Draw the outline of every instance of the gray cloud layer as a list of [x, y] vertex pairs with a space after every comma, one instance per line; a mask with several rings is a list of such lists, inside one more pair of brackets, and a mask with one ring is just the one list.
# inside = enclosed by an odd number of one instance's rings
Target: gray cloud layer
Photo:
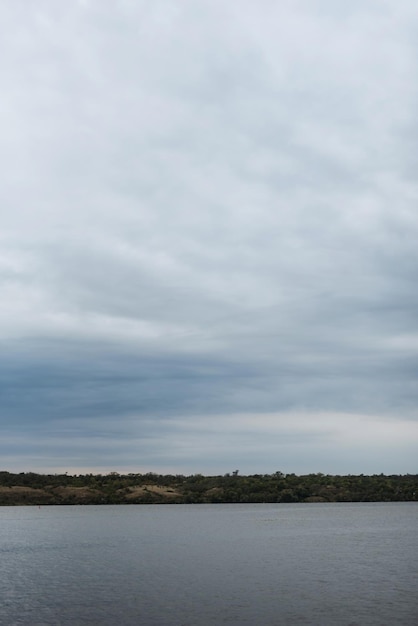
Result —
[[417, 133], [417, 10], [412, 2], [355, 2], [344, 6], [326, 0], [293, 2], [144, 2], [89, 0], [62, 4], [48, 1], [5, 3], [0, 10], [1, 131], [0, 246], [0, 361], [2, 452], [6, 469], [115, 469], [223, 472], [235, 465], [245, 471], [416, 472], [418, 345], [418, 229], [415, 137]]

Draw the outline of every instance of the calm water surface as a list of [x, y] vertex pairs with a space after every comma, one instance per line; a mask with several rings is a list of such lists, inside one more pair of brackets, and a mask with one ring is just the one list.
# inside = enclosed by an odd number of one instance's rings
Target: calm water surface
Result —
[[414, 503], [347, 504], [209, 505], [159, 505], [44, 507], [0, 507], [0, 625], [65, 625], [72, 624], [170, 626], [248, 625], [257, 626], [308, 624], [321, 626], [418, 625], [418, 505]]

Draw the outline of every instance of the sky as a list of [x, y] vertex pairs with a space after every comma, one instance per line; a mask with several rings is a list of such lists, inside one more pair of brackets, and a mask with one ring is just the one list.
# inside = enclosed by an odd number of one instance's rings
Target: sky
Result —
[[0, 470], [50, 473], [147, 472], [183, 474], [264, 473], [395, 474], [418, 473], [418, 8], [415, 0], [280, 0], [226, 2], [222, 0], [33, 0], [7, 0], [0, 4]]

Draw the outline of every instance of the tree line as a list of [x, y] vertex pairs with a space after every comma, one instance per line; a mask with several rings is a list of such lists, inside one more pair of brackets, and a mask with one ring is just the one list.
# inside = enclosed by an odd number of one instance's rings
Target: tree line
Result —
[[383, 502], [418, 501], [418, 475], [327, 475], [320, 473], [301, 475], [283, 473], [279, 471], [271, 474], [240, 475], [237, 469], [229, 474], [214, 476], [194, 475], [161, 475], [154, 473], [120, 473], [75, 475], [61, 474], [13, 473], [0, 471], [0, 505], [41, 504], [82, 504], [221, 503], [290, 503], [313, 502]]

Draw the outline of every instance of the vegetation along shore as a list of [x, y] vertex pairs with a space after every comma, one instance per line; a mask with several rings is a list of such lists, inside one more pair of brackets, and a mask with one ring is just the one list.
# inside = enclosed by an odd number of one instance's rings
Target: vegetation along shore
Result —
[[113, 472], [104, 475], [96, 474], [83, 475], [20, 473], [0, 472], [0, 506], [11, 505], [121, 504], [196, 503], [237, 503], [358, 502], [418, 501], [418, 475], [325, 475], [320, 473], [297, 476], [280, 472], [269, 474], [240, 475], [237, 470], [229, 474], [216, 476], [190, 475], [160, 475], [153, 473], [123, 475]]

